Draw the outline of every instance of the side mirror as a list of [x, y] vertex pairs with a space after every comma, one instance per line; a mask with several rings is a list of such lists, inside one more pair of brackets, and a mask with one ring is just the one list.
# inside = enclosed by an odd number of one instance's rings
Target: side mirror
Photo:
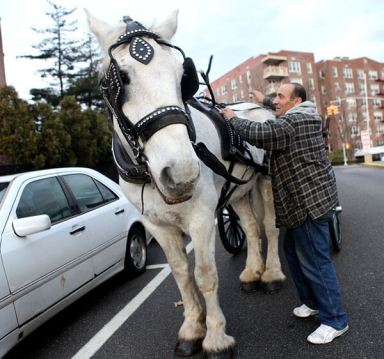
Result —
[[13, 220], [13, 230], [17, 236], [22, 237], [43, 231], [51, 228], [51, 221], [48, 215], [45, 214], [17, 219]]

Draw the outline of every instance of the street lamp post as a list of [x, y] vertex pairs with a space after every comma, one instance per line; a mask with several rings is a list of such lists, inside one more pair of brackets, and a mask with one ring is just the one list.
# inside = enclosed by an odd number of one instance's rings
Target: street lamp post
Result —
[[367, 131], [369, 134], [370, 137], [370, 121], [369, 116], [368, 99], [368, 92], [367, 79], [367, 75], [364, 71], [364, 77], [365, 95], [365, 103], [366, 111], [367, 127]]
[[343, 156], [344, 162], [344, 166], [347, 166], [347, 162], [346, 153], [345, 147], [346, 147], [344, 143], [342, 144]]

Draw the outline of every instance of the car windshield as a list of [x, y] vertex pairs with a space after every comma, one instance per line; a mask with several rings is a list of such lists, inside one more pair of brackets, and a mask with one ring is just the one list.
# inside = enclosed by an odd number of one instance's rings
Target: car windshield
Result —
[[0, 182], [0, 204], [1, 206], [2, 200], [3, 198], [7, 188], [10, 182]]

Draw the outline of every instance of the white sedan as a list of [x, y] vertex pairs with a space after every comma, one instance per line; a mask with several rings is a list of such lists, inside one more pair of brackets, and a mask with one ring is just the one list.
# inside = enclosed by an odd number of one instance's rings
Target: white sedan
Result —
[[141, 221], [141, 215], [126, 198], [117, 184], [94, 170], [83, 168], [61, 168], [0, 177], [0, 357], [41, 324], [84, 294], [118, 272], [125, 270], [128, 275], [133, 276], [144, 272], [146, 263], [146, 248], [149, 238]]

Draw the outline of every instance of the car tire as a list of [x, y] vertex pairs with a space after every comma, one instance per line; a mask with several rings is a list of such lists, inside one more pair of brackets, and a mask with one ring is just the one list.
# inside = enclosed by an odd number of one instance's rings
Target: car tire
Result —
[[146, 241], [145, 232], [139, 228], [135, 227], [130, 230], [128, 236], [126, 250], [125, 262], [124, 269], [125, 273], [130, 277], [135, 277], [141, 274], [146, 270], [147, 254], [147, 248]]

